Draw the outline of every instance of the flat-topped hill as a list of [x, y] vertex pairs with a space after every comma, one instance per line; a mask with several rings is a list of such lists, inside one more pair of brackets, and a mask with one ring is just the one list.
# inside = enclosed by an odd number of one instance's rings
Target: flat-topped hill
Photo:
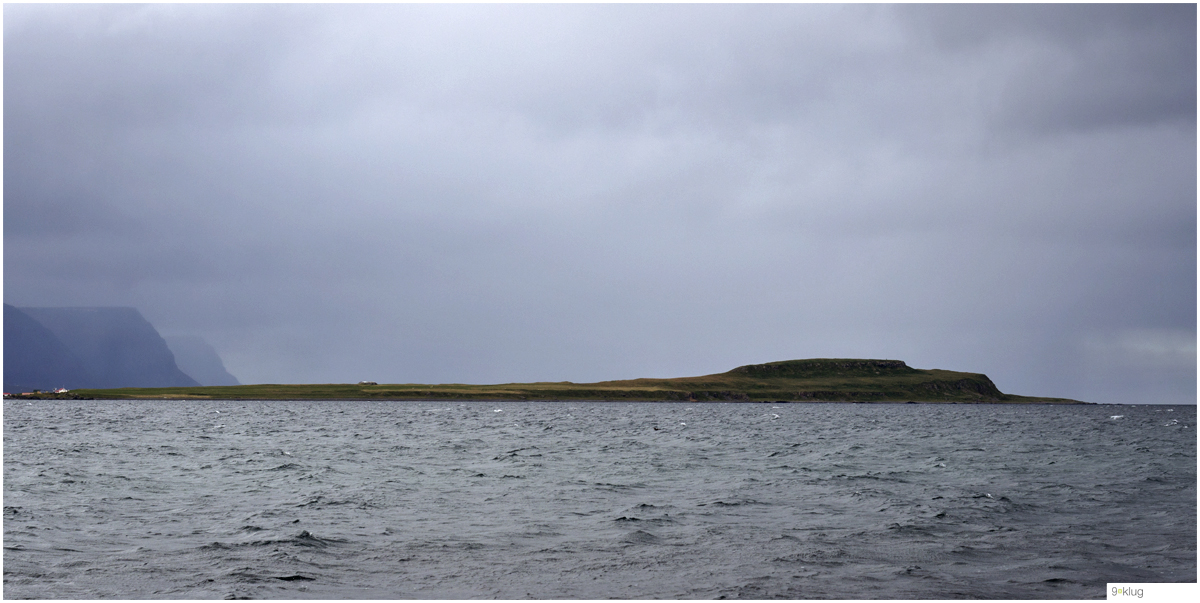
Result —
[[861, 376], [915, 374], [921, 372], [906, 365], [903, 361], [893, 360], [849, 359], [810, 359], [782, 361], [738, 367], [724, 374], [735, 376], [742, 376], [758, 378], [796, 378], [803, 379], [834, 376]]
[[667, 391], [685, 390], [689, 395], [687, 399], [701, 400], [790, 401], [841, 401], [884, 402], [907, 401], [938, 402], [1014, 402], [1018, 398], [1001, 393], [986, 375], [951, 371], [914, 369], [897, 360], [855, 359], [807, 359], [741, 366], [724, 373], [705, 376], [668, 379], [644, 379], [604, 382], [595, 385]]
[[785, 402], [793, 401], [992, 403], [1083, 403], [1069, 399], [1017, 396], [1002, 393], [985, 374], [915, 369], [898, 360], [851, 359], [807, 359], [741, 366], [724, 373], [704, 376], [660, 379], [648, 378], [591, 383], [547, 382], [487, 385], [445, 384], [438, 385], [361, 383], [357, 384], [255, 385], [208, 387], [137, 388], [71, 391], [63, 396], [102, 399], [158, 398], [169, 399], [363, 399], [406, 400], [574, 400]]

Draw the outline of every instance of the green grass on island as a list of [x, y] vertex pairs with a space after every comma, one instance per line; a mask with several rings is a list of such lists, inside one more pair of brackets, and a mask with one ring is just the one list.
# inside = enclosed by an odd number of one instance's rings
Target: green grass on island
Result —
[[985, 374], [915, 369], [898, 360], [841, 359], [808, 359], [742, 366], [724, 373], [704, 376], [660, 379], [649, 378], [591, 383], [545, 382], [486, 385], [450, 384], [275, 384], [193, 387], [94, 389], [73, 390], [62, 394], [39, 394], [44, 398], [108, 399], [349, 400], [572, 400], [621, 401], [854, 402], [1022, 403], [1083, 404], [1077, 400], [1009, 395], [1001, 392]]

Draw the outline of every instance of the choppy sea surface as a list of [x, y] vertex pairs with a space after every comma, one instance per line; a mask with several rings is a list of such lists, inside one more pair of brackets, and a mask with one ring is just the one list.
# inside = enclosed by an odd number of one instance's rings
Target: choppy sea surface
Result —
[[1196, 406], [1092, 406], [691, 403], [273, 401], [7, 401], [3, 408], [3, 595], [8, 598], [505, 598], [1104, 598], [1107, 582], [1195, 582], [1197, 577]]

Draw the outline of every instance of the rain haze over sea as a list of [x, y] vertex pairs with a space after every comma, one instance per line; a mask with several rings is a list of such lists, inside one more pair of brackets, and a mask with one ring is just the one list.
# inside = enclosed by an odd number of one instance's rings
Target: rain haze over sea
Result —
[[1191, 582], [1196, 580], [1196, 406], [517, 402], [241, 401], [4, 401], [4, 595], [8, 598], [862, 598], [1104, 598], [1107, 582]]
[[1006, 393], [1110, 403], [1196, 403], [1196, 6], [1192, 4], [208, 4], [9, 4], [4, 5], [4, 302], [16, 307], [134, 307], [166, 337], [202, 337], [241, 383], [496, 383], [706, 375], [749, 364], [804, 358], [888, 358], [916, 367], [985, 373]]
[[1192, 4], [26, 4], [4, 5], [4, 303], [15, 308], [131, 307], [163, 337], [202, 340], [241, 384], [586, 382], [715, 374], [749, 364], [808, 358], [896, 358], [916, 367], [986, 374], [1004, 393], [1103, 402], [1105, 406], [159, 401], [4, 401], [4, 595], [11, 598], [904, 597], [1102, 598], [1105, 582], [1196, 580], [1196, 6]]

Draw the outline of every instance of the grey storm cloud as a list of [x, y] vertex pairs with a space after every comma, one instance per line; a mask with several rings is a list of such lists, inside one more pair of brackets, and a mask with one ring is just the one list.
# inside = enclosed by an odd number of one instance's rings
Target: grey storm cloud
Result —
[[917, 367], [986, 372], [1006, 392], [1110, 402], [1196, 402], [1196, 18], [1194, 5], [1135, 5], [5, 5], [4, 10], [4, 297], [14, 306], [134, 305], [164, 334], [199, 335], [212, 343], [241, 382], [494, 382], [696, 375], [754, 362], [811, 357], [898, 357]]

